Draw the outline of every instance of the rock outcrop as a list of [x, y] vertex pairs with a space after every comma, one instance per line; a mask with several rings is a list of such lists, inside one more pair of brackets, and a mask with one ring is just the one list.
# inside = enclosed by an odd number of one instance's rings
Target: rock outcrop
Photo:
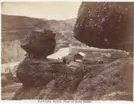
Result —
[[27, 52], [29, 57], [36, 58], [47, 58], [45, 57], [53, 53], [56, 45], [55, 36], [56, 34], [49, 30], [44, 30], [43, 32], [39, 31], [33, 31], [26, 37], [21, 45], [22, 48]]
[[[39, 87], [44, 86], [50, 82], [51, 80], [56, 79], [56, 75], [61, 72], [62, 73], [66, 73], [66, 71], [71, 71], [69, 70], [71, 69], [67, 68], [59, 62], [57, 62], [53, 60], [47, 60], [49, 59], [43, 60], [34, 60], [27, 57], [20, 63], [20, 64], [17, 71], [17, 76], [20, 81], [21, 82], [22, 82], [24, 86], [34, 86], [36, 87], [41, 86]], [[60, 68], [55, 68], [55, 67], [59, 67]], [[64, 70], [61, 69], [64, 68]]]
[[114, 61], [107, 63], [95, 64], [89, 65], [91, 64], [77, 63], [76, 64], [74, 68], [64, 65], [65, 64], [55, 62], [51, 60], [35, 60], [27, 58], [19, 65], [17, 75], [19, 79], [23, 84], [23, 85], [16, 93], [13, 98], [14, 99], [47, 99], [72, 100], [85, 100], [83, 99], [90, 100], [102, 100], [100, 99], [108, 100], [106, 99], [113, 100], [132, 100], [133, 98], [133, 80], [132, 82], [133, 76], [133, 65], [131, 61], [131, 58], [127, 58], [112, 60]]
[[116, 2], [112, 3], [108, 2], [83, 2], [80, 7], [79, 10], [77, 19], [74, 30], [74, 36], [75, 38], [89, 46], [101, 48], [109, 48], [125, 50], [130, 51], [132, 52], [133, 48], [133, 3], [122, 3]]

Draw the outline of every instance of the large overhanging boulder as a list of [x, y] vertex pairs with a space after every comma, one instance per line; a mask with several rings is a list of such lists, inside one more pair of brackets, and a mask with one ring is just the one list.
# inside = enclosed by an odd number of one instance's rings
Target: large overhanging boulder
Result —
[[83, 2], [80, 7], [79, 9], [78, 16], [75, 26], [74, 31], [74, 37], [78, 40], [86, 44], [86, 45], [101, 48], [109, 48], [120, 49], [130, 51], [132, 51], [133, 45], [133, 3], [121, 3], [111, 2], [106, 3], [102, 2]]
[[49, 30], [44, 30], [43, 32], [41, 31], [33, 31], [29, 34], [30, 35], [26, 37], [21, 45], [21, 49], [22, 48], [27, 52], [29, 57], [38, 59], [43, 58], [47, 58], [45, 57], [53, 53], [55, 49], [56, 43], [55, 36], [56, 34]]

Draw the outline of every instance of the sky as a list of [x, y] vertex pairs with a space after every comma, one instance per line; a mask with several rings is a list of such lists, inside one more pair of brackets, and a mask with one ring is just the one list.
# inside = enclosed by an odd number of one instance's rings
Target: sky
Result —
[[82, 3], [80, 2], [3, 2], [2, 5], [2, 14], [15, 15], [25, 16], [32, 17], [41, 18], [52, 19], [61, 20], [66, 19], [75, 18], [77, 17], [77, 13], [80, 5]]

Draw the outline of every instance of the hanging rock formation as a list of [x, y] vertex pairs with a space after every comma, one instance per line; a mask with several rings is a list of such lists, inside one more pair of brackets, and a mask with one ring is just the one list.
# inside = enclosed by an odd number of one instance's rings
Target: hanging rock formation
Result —
[[55, 48], [56, 44], [55, 36], [56, 34], [49, 30], [44, 30], [43, 32], [39, 31], [33, 31], [26, 37], [21, 45], [22, 48], [27, 52], [29, 57], [36, 58], [36, 59], [41, 58], [45, 58], [49, 55], [53, 53]]
[[133, 47], [133, 3], [123, 3], [111, 2], [113, 3], [107, 2], [108, 3], [104, 2], [83, 2], [80, 7], [79, 10], [77, 19], [74, 30], [74, 37], [80, 41], [86, 44], [86, 45], [101, 48], [108, 48], [119, 49], [123, 50], [132, 51]]

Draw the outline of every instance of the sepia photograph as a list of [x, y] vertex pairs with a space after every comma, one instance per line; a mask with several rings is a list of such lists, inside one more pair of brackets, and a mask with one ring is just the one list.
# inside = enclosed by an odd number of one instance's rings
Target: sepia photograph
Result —
[[78, 100], [115, 101], [133, 101], [133, 65], [134, 65], [133, 47], [134, 13], [134, 2], [99, 2], [81, 1], [77, 2], [73, 1], [65, 2], [60, 1], [56, 2], [52, 1], [46, 2], [20, 2], [14, 1], [16, 2], [1, 2], [1, 100], [5, 101], [10, 100], [41, 100], [39, 99], [48, 100]]

